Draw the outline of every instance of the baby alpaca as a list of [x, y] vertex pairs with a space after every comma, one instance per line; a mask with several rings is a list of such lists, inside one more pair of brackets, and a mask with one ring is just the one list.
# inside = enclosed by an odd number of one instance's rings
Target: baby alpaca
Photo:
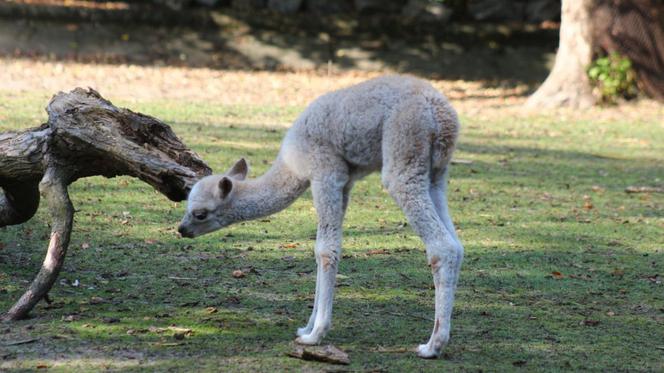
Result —
[[429, 342], [418, 347], [417, 354], [425, 358], [436, 358], [449, 340], [451, 314], [463, 253], [463, 248], [449, 215], [446, 192], [448, 168], [459, 130], [458, 116], [445, 97], [426, 82], [412, 77], [388, 76], [370, 80], [354, 86], [323, 95], [308, 106], [285, 135], [279, 154], [269, 171], [256, 179], [247, 179], [248, 165], [242, 158], [225, 174], [208, 176], [197, 182], [189, 194], [187, 210], [178, 230], [185, 237], [194, 237], [217, 230], [236, 222], [260, 218], [286, 208], [311, 185], [318, 221], [315, 254], [317, 266], [316, 290], [313, 311], [307, 325], [297, 330], [297, 342], [304, 344], [319, 344], [330, 327], [336, 274], [341, 252], [342, 224], [353, 182], [372, 172], [380, 170], [385, 188], [404, 212], [409, 223], [424, 242], [435, 285], [435, 321]]

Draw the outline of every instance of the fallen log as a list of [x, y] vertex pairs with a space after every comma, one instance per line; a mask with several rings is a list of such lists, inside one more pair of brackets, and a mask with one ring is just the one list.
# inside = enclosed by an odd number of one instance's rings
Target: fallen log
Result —
[[41, 269], [27, 290], [7, 313], [1, 316], [3, 322], [24, 319], [34, 306], [47, 295], [54, 283], [63, 264], [72, 230], [74, 211], [68, 192], [68, 186], [78, 179], [91, 176], [113, 177], [123, 175], [137, 177], [150, 185], [174, 202], [184, 200], [196, 180], [211, 173], [211, 169], [180, 141], [169, 126], [155, 118], [116, 107], [94, 90], [77, 88], [68, 93], [57, 93], [47, 105], [48, 121], [39, 127], [22, 132], [0, 132], [0, 226], [20, 224], [30, 219], [36, 212], [41, 198], [46, 200], [51, 215], [52, 227], [48, 249]]

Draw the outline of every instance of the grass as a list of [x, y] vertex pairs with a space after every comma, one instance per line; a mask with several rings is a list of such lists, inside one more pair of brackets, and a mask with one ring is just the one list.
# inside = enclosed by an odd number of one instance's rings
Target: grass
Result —
[[[371, 175], [355, 186], [345, 225], [344, 247], [332, 329], [325, 341], [350, 352], [351, 371], [504, 370], [554, 371], [587, 369], [598, 371], [664, 371], [664, 199], [661, 194], [625, 194], [627, 185], [661, 185], [664, 181], [664, 129], [658, 117], [626, 120], [620, 117], [597, 119], [580, 115], [471, 115], [462, 117], [464, 126], [457, 156], [474, 162], [453, 167], [449, 200], [466, 252], [453, 319], [452, 340], [442, 359], [425, 362], [406, 350], [426, 341], [432, 328], [433, 288], [422, 245], [388, 195], [381, 189], [378, 175]], [[138, 180], [122, 177], [113, 179], [91, 178], [77, 181], [70, 190], [77, 212], [74, 232], [64, 270], [52, 292], [53, 305], [39, 304], [31, 319], [0, 327], [0, 370], [47, 368], [51, 371], [127, 370], [292, 371], [339, 369], [334, 366], [288, 358], [295, 329], [308, 319], [315, 285], [313, 246], [316, 218], [309, 192], [287, 210], [264, 220], [240, 224], [193, 241], [176, 238], [175, 227], [182, 214], [184, 204], [171, 202]], [[117, 103], [170, 122], [177, 133], [218, 172], [243, 155], [251, 162], [253, 176], [265, 171], [277, 152], [284, 129], [303, 107], [232, 106], [164, 101]], [[21, 295], [42, 261], [49, 229], [45, 206], [27, 224], [0, 229], [0, 309], [6, 309]], [[44, 94], [0, 92], [0, 131], [35, 126], [43, 121]], [[191, 329], [184, 339], [176, 339], [169, 326]], [[33, 338], [33, 342], [14, 346], [7, 343]], [[248, 275], [238, 279], [231, 274], [239, 268]]]

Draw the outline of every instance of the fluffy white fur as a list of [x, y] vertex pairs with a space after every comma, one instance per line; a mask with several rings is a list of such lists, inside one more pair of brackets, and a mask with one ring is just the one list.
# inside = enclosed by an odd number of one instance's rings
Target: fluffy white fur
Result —
[[435, 285], [435, 319], [432, 333], [428, 343], [418, 346], [417, 355], [427, 358], [437, 357], [448, 341], [454, 296], [464, 251], [449, 215], [446, 193], [447, 171], [459, 129], [457, 115], [445, 97], [426, 82], [412, 77], [388, 76], [375, 79], [319, 97], [302, 113], [287, 133], [278, 156], [270, 170], [258, 179], [245, 179], [249, 169], [242, 159], [225, 174], [209, 176], [200, 180], [193, 188], [189, 196], [187, 210], [179, 229], [182, 236], [193, 237], [219, 229], [235, 222], [259, 218], [284, 209], [310, 186], [319, 220], [315, 249], [317, 268], [316, 292], [313, 311], [308, 323], [297, 331], [297, 342], [304, 344], [318, 344], [330, 328], [336, 275], [341, 252], [342, 223], [353, 183], [369, 173], [380, 170], [384, 186], [404, 212], [411, 226], [424, 242]]

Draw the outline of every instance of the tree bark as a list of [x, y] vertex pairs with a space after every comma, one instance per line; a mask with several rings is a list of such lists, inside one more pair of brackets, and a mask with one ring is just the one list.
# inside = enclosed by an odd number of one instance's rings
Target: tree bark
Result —
[[97, 175], [112, 177], [120, 175], [130, 175], [145, 181], [173, 201], [184, 200], [194, 183], [201, 177], [211, 173], [211, 169], [179, 140], [168, 125], [154, 118], [116, 107], [93, 90], [85, 90], [78, 88], [71, 92], [56, 94], [47, 106], [49, 121], [39, 127], [21, 133], [9, 132], [0, 134], [0, 187], [4, 193], [0, 195], [0, 227], [25, 222], [33, 216], [39, 205], [39, 193], [47, 201], [52, 221], [51, 238], [42, 268], [27, 291], [2, 319], [8, 321], [25, 318], [30, 311], [51, 289], [63, 264], [72, 229], [74, 210], [68, 195], [68, 185], [80, 178]]
[[556, 56], [554, 66], [548, 77], [540, 87], [526, 102], [526, 106], [532, 108], [551, 107], [562, 107], [583, 108], [592, 106], [595, 102], [586, 70], [592, 61], [593, 49], [592, 41], [593, 37], [591, 16], [596, 0], [562, 0], [562, 7], [559, 48]]
[[600, 50], [607, 54], [617, 52], [631, 60], [633, 69], [637, 75], [639, 89], [654, 99], [664, 102], [664, 1], [658, 0], [606, 0], [599, 1], [593, 14], [594, 32], [594, 46], [596, 50]]
[[40, 192], [48, 204], [52, 222], [52, 230], [46, 256], [40, 271], [29, 288], [3, 318], [10, 320], [16, 320], [24, 318], [41, 299], [46, 295], [53, 285], [62, 267], [68, 246], [72, 229], [74, 210], [67, 191], [67, 176], [65, 172], [56, 168], [49, 168], [39, 185]]

